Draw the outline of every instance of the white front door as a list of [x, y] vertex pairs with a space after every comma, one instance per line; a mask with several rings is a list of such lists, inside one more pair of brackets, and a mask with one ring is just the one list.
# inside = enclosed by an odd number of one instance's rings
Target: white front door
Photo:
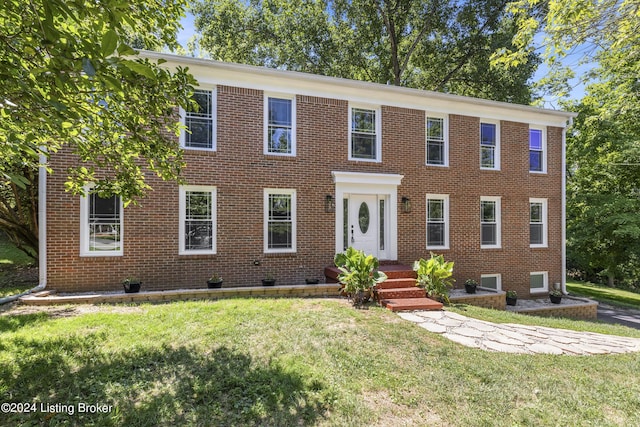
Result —
[[348, 228], [347, 226], [348, 233], [349, 245], [370, 255], [379, 256], [380, 228], [378, 201], [378, 195], [350, 195], [349, 199]]

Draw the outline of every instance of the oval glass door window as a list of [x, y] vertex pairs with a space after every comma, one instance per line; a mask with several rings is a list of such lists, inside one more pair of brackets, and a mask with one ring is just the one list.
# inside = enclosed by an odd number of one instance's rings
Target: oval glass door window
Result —
[[359, 226], [362, 234], [366, 234], [368, 230], [370, 222], [370, 213], [368, 205], [366, 202], [360, 204], [358, 216], [359, 222]]

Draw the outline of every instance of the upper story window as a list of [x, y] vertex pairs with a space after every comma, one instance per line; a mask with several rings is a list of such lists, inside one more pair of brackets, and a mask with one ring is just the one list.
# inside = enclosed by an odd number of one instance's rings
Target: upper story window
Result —
[[216, 188], [205, 186], [180, 186], [179, 205], [179, 215], [180, 219], [179, 226], [180, 243], [179, 254], [216, 254]]
[[[81, 198], [80, 204], [81, 230], [80, 238], [81, 242], [81, 256], [116, 256], [123, 255], [122, 239], [123, 221], [123, 205], [119, 196], [101, 197], [97, 194], [93, 193]], [[90, 188], [85, 189], [88, 193]]]
[[546, 132], [541, 128], [532, 128], [529, 129], [529, 168], [530, 172], [539, 173], [546, 173]]
[[380, 110], [367, 108], [350, 107], [349, 126], [350, 130], [349, 137], [349, 160], [381, 161], [381, 130]]
[[481, 248], [501, 248], [501, 197], [481, 197], [480, 208], [481, 238]]
[[296, 144], [295, 125], [296, 121], [295, 110], [295, 97], [279, 97], [265, 96], [265, 146], [264, 150], [265, 154], [288, 155], [295, 156], [296, 152]]
[[426, 221], [427, 227], [427, 249], [448, 249], [449, 243], [449, 195], [443, 195], [428, 194], [426, 203], [427, 217]]
[[264, 189], [264, 253], [291, 252], [296, 252], [296, 191], [292, 189]]
[[530, 247], [547, 247], [547, 199], [530, 199]]
[[440, 117], [426, 116], [426, 165], [444, 166], [448, 165], [447, 123], [445, 117]]
[[480, 165], [481, 169], [498, 170], [500, 169], [500, 145], [499, 124], [490, 122], [480, 122]]
[[186, 110], [180, 110], [182, 120], [187, 129], [180, 133], [180, 143], [183, 148], [209, 150], [214, 151], [216, 148], [216, 109], [215, 90], [194, 90], [193, 99], [199, 107]]

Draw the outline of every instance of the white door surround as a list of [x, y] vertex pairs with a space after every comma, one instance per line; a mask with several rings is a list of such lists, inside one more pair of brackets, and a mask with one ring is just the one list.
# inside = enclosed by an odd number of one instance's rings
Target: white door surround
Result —
[[[398, 249], [397, 244], [397, 228], [398, 194], [397, 189], [404, 175], [391, 174], [348, 172], [332, 171], [332, 175], [335, 186], [335, 251], [339, 253], [345, 251], [345, 242], [350, 247], [354, 242], [354, 246], [385, 260], [397, 260]], [[369, 223], [367, 232], [363, 234], [358, 222], [362, 202], [366, 202], [369, 213]], [[346, 199], [348, 215], [345, 219], [344, 205]], [[384, 213], [380, 215], [380, 209], [381, 201], [384, 206]]]

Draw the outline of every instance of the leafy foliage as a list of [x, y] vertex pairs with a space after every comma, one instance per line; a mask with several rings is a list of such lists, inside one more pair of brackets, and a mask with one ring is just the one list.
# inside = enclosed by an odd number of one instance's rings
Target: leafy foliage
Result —
[[340, 271], [338, 279], [344, 287], [344, 291], [353, 302], [354, 306], [360, 306], [370, 298], [374, 287], [378, 284], [386, 280], [387, 276], [382, 272], [376, 270], [379, 264], [378, 259], [371, 255], [367, 255], [362, 251], [349, 247], [345, 252], [336, 254], [334, 259], [334, 263]]
[[440, 300], [448, 304], [449, 302], [449, 289], [453, 287], [453, 282], [456, 281], [452, 278], [454, 262], [446, 262], [443, 255], [436, 255], [432, 252], [430, 260], [421, 259], [414, 262], [413, 269], [417, 274], [417, 286], [424, 288], [429, 297]]
[[201, 0], [192, 5], [198, 34], [191, 44], [191, 50], [219, 60], [266, 66], [333, 76], [433, 90], [527, 104], [531, 101], [531, 93], [527, 84], [537, 64], [537, 55], [530, 51], [526, 61], [506, 72], [502, 65], [492, 66], [489, 60], [491, 54], [501, 48], [511, 48], [516, 26], [506, 10], [507, 0], [468, 0], [459, 2], [436, 0], [411, 1], [367, 0], [265, 0]]

